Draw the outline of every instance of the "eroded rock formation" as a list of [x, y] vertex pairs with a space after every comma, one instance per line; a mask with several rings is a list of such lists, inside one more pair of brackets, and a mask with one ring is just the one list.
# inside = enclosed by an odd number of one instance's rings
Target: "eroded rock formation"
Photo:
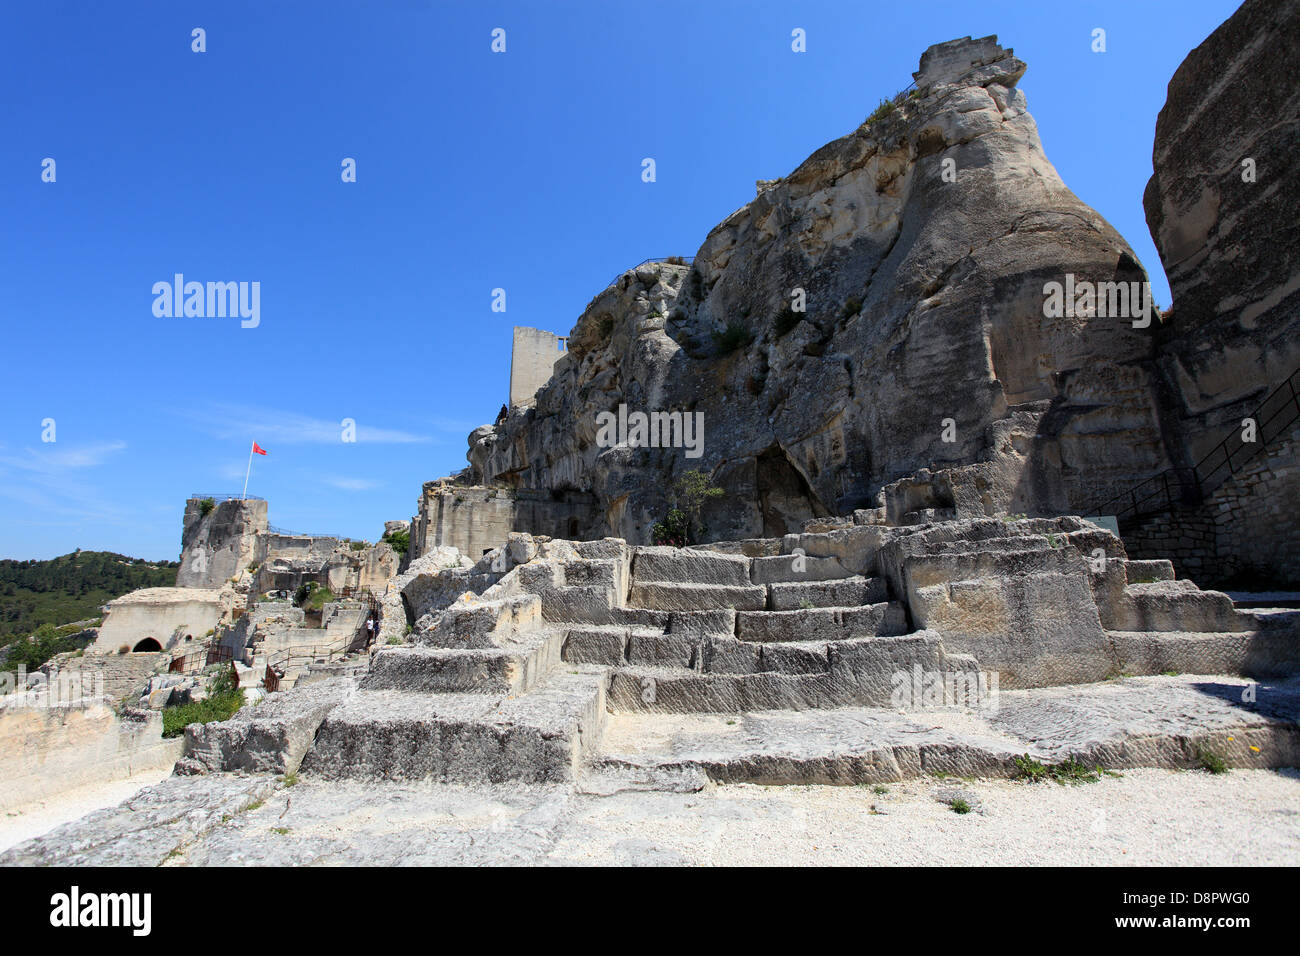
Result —
[[[530, 407], [471, 434], [469, 482], [596, 495], [595, 531], [647, 542], [673, 476], [700, 467], [728, 492], [706, 515], [710, 539], [784, 534], [815, 517], [878, 507], [893, 520], [936, 510], [967, 517], [1006, 512], [1083, 514], [1139, 477], [1168, 468], [1153, 381], [1153, 330], [1110, 316], [1044, 317], [1044, 284], [1066, 280], [1143, 282], [1146, 274], [1121, 235], [1067, 189], [1046, 157], [1018, 83], [1027, 66], [992, 38], [941, 43], [925, 52], [913, 91], [898, 96], [854, 132], [821, 148], [784, 179], [762, 183], [758, 196], [711, 231], [692, 264], [650, 263], [624, 274], [590, 303], [569, 335], [569, 351]], [[703, 412], [706, 427], [702, 457], [688, 459], [681, 448], [600, 447], [596, 415], [622, 405], [644, 412]], [[791, 311], [796, 288], [806, 295], [806, 312]]]

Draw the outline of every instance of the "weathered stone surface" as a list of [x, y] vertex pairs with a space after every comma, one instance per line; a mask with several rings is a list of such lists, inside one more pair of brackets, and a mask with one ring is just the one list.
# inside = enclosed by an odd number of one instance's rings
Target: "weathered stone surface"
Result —
[[663, 611], [705, 611], [720, 607], [741, 610], [758, 610], [767, 606], [767, 589], [762, 586], [737, 585], [636, 583], [632, 586], [629, 596], [630, 606]]
[[174, 777], [140, 791], [119, 806], [98, 810], [0, 855], [0, 866], [159, 866], [178, 851], [263, 800], [277, 788], [274, 777], [213, 775], [198, 778]]
[[318, 728], [329, 713], [352, 695], [356, 688], [355, 681], [340, 678], [319, 682], [270, 695], [256, 705], [242, 708], [228, 721], [189, 725], [185, 730], [185, 749], [176, 766], [176, 774], [190, 774], [229, 771], [281, 774], [294, 772], [313, 743]]
[[[1300, 495], [1300, 455], [1282, 410], [1293, 400], [1286, 382], [1300, 367], [1300, 87], [1289, 79], [1300, 71], [1300, 3], [1295, 0], [1247, 0], [1183, 61], [1169, 83], [1167, 99], [1156, 122], [1152, 176], [1144, 195], [1145, 214], [1173, 293], [1173, 311], [1162, 333], [1157, 360], [1166, 392], [1168, 442], [1180, 477], [1209, 456], [1195, 483], [1182, 476], [1182, 495], [1198, 497], [1207, 482], [1215, 495], [1196, 514], [1176, 516], [1167, 527], [1175, 533], [1164, 540], [1148, 540], [1161, 534], [1160, 524], [1124, 530], [1154, 555], [1171, 557], [1201, 584], [1241, 576], [1291, 586], [1300, 580], [1300, 565], [1294, 558], [1300, 527], [1297, 509], [1283, 505]], [[1236, 441], [1246, 417], [1258, 419], [1257, 447], [1266, 444], [1267, 461], [1254, 463], [1254, 474], [1240, 474], [1252, 450]], [[1216, 450], [1225, 439], [1234, 448], [1238, 475], [1217, 488], [1228, 475]], [[1265, 396], [1279, 387], [1283, 394], [1261, 409]]]
[[632, 572], [637, 581], [643, 583], [676, 583], [744, 587], [750, 585], [750, 561], [747, 557], [715, 554], [706, 551], [661, 547], [641, 547], [634, 550]]
[[412, 780], [434, 779], [439, 781], [559, 783], [572, 780], [586, 751], [598, 740], [606, 717], [603, 674], [598, 670], [587, 673], [554, 672], [546, 683], [520, 698], [486, 694], [424, 694], [387, 690], [363, 690], [331, 714], [319, 731], [316, 745], [303, 766], [304, 773], [327, 779]]
[[1258, 703], [1245, 706], [1240, 699], [1249, 684], [1238, 679], [1138, 678], [1076, 687], [1001, 692], [989, 713], [936, 709], [918, 715], [886, 709], [849, 708], [788, 713], [749, 713], [738, 719], [710, 715], [624, 714], [612, 718], [598, 766], [676, 769], [700, 768], [715, 780], [727, 782], [834, 784], [887, 783], [925, 774], [964, 776], [1015, 776], [1014, 758], [1025, 753], [1050, 765], [1070, 757], [1111, 770], [1148, 765], [1182, 769], [1200, 767], [1207, 752], [1236, 767], [1292, 766], [1300, 756], [1300, 691], [1294, 682], [1260, 689]]
[[865, 635], [897, 635], [907, 631], [906, 614], [897, 602], [881, 602], [870, 606], [851, 608], [817, 608], [783, 611], [739, 612], [737, 634], [742, 640], [760, 642], [815, 640], [838, 640]]
[[[825, 147], [713, 229], [689, 266], [653, 262], [631, 270], [592, 300], [569, 335], [569, 351], [530, 409], [517, 409], [471, 436], [469, 481], [515, 485], [524, 490], [574, 489], [593, 495], [596, 524], [633, 542], [645, 542], [666, 507], [665, 492], [680, 470], [702, 467], [728, 493], [704, 511], [711, 538], [738, 538], [798, 531], [804, 520], [878, 506], [900, 516], [1086, 510], [1132, 480], [1167, 467], [1150, 373], [1151, 332], [1112, 317], [1044, 318], [1044, 284], [1071, 275], [1092, 281], [1142, 281], [1146, 275], [1121, 236], [1066, 188], [1046, 158], [1017, 82], [1026, 65], [990, 38], [947, 43], [925, 53], [920, 88], [884, 115]], [[706, 429], [701, 458], [687, 459], [675, 448], [601, 447], [596, 415], [624, 405], [631, 411], [703, 414]], [[807, 312], [793, 314], [793, 329], [777, 323], [795, 286], [807, 292]], [[750, 342], [725, 354], [713, 341], [730, 323]], [[934, 474], [877, 496], [887, 485], [926, 467]], [[957, 441], [942, 441], [942, 420], [952, 418]], [[953, 183], [939, 175], [948, 159], [957, 173]]]
[[[1248, 0], [1186, 58], [1170, 80], [1167, 99], [1157, 119], [1153, 157], [1154, 173], [1143, 196], [1147, 219], [1173, 292], [1173, 323], [1159, 360], [1179, 397], [1190, 454], [1198, 458], [1249, 410], [1247, 405], [1300, 366], [1300, 177], [1300, 87], [1283, 79], [1300, 71], [1300, 3], [1295, 0]], [[1253, 160], [1254, 181], [1243, 181], [1244, 161]]]
[[770, 605], [772, 610], [790, 610], [808, 607], [845, 607], [875, 604], [887, 599], [887, 588], [883, 578], [865, 578], [857, 576], [836, 580], [822, 581], [774, 583], [770, 587]]

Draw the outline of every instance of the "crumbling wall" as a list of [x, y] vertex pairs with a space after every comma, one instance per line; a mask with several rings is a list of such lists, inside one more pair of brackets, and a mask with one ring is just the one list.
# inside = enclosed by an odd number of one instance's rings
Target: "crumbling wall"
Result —
[[509, 394], [509, 404], [513, 406], [531, 404], [538, 389], [545, 385], [552, 375], [555, 363], [565, 354], [568, 339], [546, 331], [527, 327], [514, 327], [513, 334]]
[[204, 498], [189, 498], [186, 503], [183, 524], [181, 563], [177, 576], [177, 586], [192, 588], [219, 588], [241, 573], [258, 558], [259, 538], [268, 531], [267, 502], [263, 500], [229, 500], [216, 503], [208, 514], [203, 514]]
[[594, 496], [586, 493], [466, 486], [437, 482], [425, 483], [417, 514], [411, 525], [411, 561], [439, 547], [452, 547], [474, 560], [492, 549], [504, 545], [511, 531], [570, 539], [589, 537], [598, 518]]
[[162, 718], [159, 712], [130, 712], [121, 718], [112, 709], [107, 698], [88, 698], [52, 705], [42, 704], [39, 692], [10, 697], [0, 709], [0, 811], [57, 794], [77, 786], [123, 779], [150, 769], [168, 767], [181, 755], [182, 739], [162, 739]]

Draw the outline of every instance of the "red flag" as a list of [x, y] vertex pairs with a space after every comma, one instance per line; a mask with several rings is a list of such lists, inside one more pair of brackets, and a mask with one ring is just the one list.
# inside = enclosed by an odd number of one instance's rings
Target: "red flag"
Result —
[[268, 453], [263, 449], [254, 441], [252, 449], [253, 453], [259, 454], [264, 456]]

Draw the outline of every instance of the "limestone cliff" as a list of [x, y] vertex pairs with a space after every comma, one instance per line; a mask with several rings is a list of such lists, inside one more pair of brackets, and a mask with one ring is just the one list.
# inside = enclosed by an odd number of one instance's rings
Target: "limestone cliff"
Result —
[[1300, 366], [1300, 83], [1300, 0], [1248, 0], [1184, 60], [1169, 83], [1167, 100], [1157, 120], [1153, 157], [1154, 173], [1143, 196], [1147, 219], [1173, 291], [1173, 319], [1163, 331], [1160, 363], [1177, 396], [1178, 430], [1187, 448], [1185, 466], [1202, 457], [1275, 387]]
[[[1146, 274], [1121, 235], [1066, 188], [1045, 155], [1018, 83], [1027, 66], [992, 37], [941, 44], [925, 51], [912, 90], [894, 98], [854, 132], [819, 149], [787, 177], [760, 185], [759, 195], [711, 231], [691, 264], [645, 264], [623, 275], [588, 304], [569, 336], [569, 350], [532, 406], [471, 434], [467, 480], [521, 488], [594, 493], [598, 503], [592, 531], [644, 542], [665, 507], [664, 490], [676, 473], [701, 467], [729, 492], [707, 516], [711, 539], [786, 533], [812, 517], [874, 507], [892, 521], [926, 509], [951, 509], [958, 514], [1087, 512], [1138, 477], [1168, 467], [1153, 384], [1153, 333], [1125, 319], [1088, 314], [1045, 319], [1044, 283], [1077, 280], [1143, 282]], [[705, 429], [702, 458], [687, 458], [682, 448], [600, 447], [596, 415], [624, 404], [631, 410], [703, 412]], [[790, 310], [796, 288], [806, 294], [806, 312]]]

